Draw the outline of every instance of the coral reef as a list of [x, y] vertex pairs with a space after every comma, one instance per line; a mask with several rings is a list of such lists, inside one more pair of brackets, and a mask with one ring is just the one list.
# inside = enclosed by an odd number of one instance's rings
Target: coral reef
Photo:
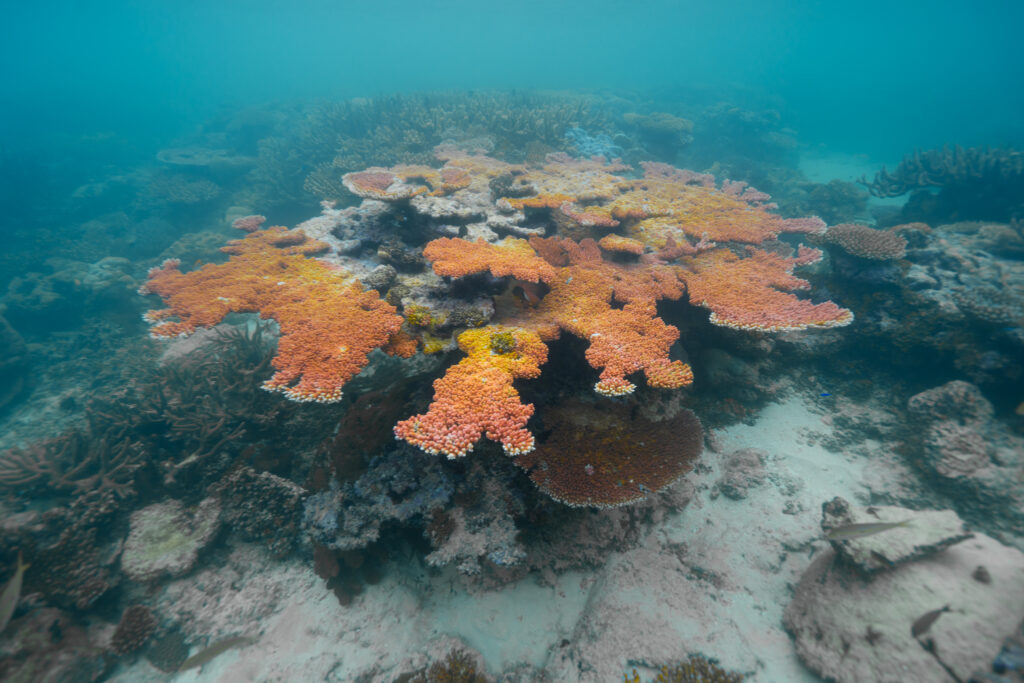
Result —
[[[322, 215], [293, 230], [245, 225], [248, 235], [224, 248], [233, 258], [182, 275], [173, 261], [153, 271], [143, 291], [161, 294], [171, 306], [149, 314], [155, 336], [174, 336], [217, 323], [229, 311], [255, 311], [277, 320], [283, 333], [274, 362], [277, 374], [263, 385], [296, 400], [338, 401], [342, 386], [367, 364], [367, 352], [378, 347], [410, 353], [418, 336], [428, 351], [446, 324], [467, 356], [435, 383], [435, 399], [426, 413], [398, 422], [394, 435], [431, 453], [464, 456], [482, 436], [501, 443], [508, 454], [521, 455], [534, 448], [534, 436], [525, 428], [534, 408], [521, 402], [512, 380], [538, 377], [550, 343], [564, 331], [587, 341], [586, 359], [600, 374], [594, 390], [605, 396], [623, 396], [636, 390], [627, 376], [643, 371], [650, 387], [675, 389], [692, 383], [690, 366], [669, 356], [680, 331], [658, 317], [657, 301], [679, 299], [688, 291], [690, 302], [711, 309], [711, 323], [747, 330], [772, 331], [848, 325], [853, 315], [830, 302], [814, 303], [786, 291], [810, 287], [792, 269], [814, 262], [821, 253], [801, 246], [796, 253], [774, 239], [782, 233], [820, 233], [825, 225], [818, 219], [784, 219], [770, 212], [769, 196], [745, 185], [656, 163], [643, 163], [643, 178], [616, 176], [630, 167], [602, 159], [576, 160], [562, 154], [550, 154], [542, 165], [513, 165], [446, 145], [435, 150], [443, 167], [415, 166], [374, 167], [345, 175], [342, 182], [364, 202], [358, 211], [340, 210], [326, 202]], [[347, 240], [379, 230], [376, 258], [396, 263], [387, 299], [400, 301], [408, 323], [400, 336], [401, 318], [373, 292], [364, 291], [345, 273], [376, 272]], [[485, 328], [459, 332], [454, 309], [436, 303], [475, 289], [493, 297], [492, 307], [471, 325]], [[418, 258], [389, 257], [440, 233], [450, 235], [431, 240], [422, 248], [436, 278], [416, 274]], [[660, 488], [682, 471], [674, 465], [652, 479], [638, 478], [640, 491]], [[499, 241], [495, 229], [531, 235], [529, 240], [512, 237]], [[415, 227], [389, 237], [387, 227], [403, 223]], [[521, 289], [523, 301], [508, 299], [502, 289]], [[414, 304], [406, 292], [422, 292]], [[613, 475], [603, 469], [594, 482]], [[461, 228], [447, 222], [460, 216]], [[604, 249], [589, 234], [602, 237]]]
[[[992, 396], [1014, 394], [1013, 385], [1020, 381], [1024, 367], [1014, 359], [1024, 352], [1024, 315], [1018, 291], [1024, 291], [1024, 262], [996, 255], [982, 230], [990, 225], [982, 223], [964, 223], [929, 227], [919, 223], [900, 227], [899, 236], [907, 240], [905, 257], [899, 262], [875, 261], [853, 257], [832, 249], [832, 279], [827, 286], [843, 293], [844, 302], [857, 313], [860, 323], [844, 335], [853, 358], [862, 358], [858, 348], [870, 348], [871, 363], [901, 377], [916, 376], [917, 392], [940, 381], [960, 379], [976, 384]], [[948, 368], [935, 377], [938, 368]]]

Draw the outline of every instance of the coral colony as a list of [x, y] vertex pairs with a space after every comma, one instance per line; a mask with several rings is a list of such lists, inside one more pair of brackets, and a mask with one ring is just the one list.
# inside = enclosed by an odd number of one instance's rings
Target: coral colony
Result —
[[[335, 402], [375, 349], [404, 357], [451, 347], [431, 336], [425, 323], [457, 315], [466, 296], [474, 297], [475, 316], [452, 337], [465, 356], [434, 383], [434, 398], [426, 413], [397, 422], [394, 436], [433, 454], [462, 458], [483, 438], [500, 443], [507, 454], [521, 458], [535, 449], [535, 439], [526, 426], [535, 408], [521, 401], [513, 380], [538, 377], [548, 359], [548, 344], [566, 333], [587, 342], [586, 359], [597, 375], [594, 392], [612, 398], [632, 393], [639, 373], [649, 386], [670, 391], [693, 383], [690, 365], [669, 356], [680, 330], [658, 317], [657, 302], [684, 299], [710, 310], [713, 324], [757, 333], [849, 325], [853, 313], [830, 302], [815, 303], [792, 293], [810, 286], [792, 270], [820, 259], [820, 251], [778, 240], [779, 234], [823, 233], [826, 225], [818, 218], [785, 219], [773, 213], [768, 196], [745, 185], [656, 163], [644, 163], [639, 175], [626, 165], [599, 157], [581, 160], [554, 153], [539, 167], [509, 164], [484, 155], [441, 146], [434, 152], [445, 165], [376, 167], [343, 176], [345, 187], [364, 200], [362, 206], [341, 211], [326, 203], [323, 215], [293, 229], [262, 226], [261, 216], [235, 222], [247, 234], [222, 249], [231, 259], [183, 273], [172, 259], [151, 272], [142, 292], [161, 295], [168, 307], [147, 313], [154, 337], [172, 337], [217, 324], [230, 312], [256, 312], [279, 323], [281, 336], [272, 377], [263, 386], [296, 401]], [[394, 275], [386, 300], [364, 284], [376, 263], [344, 239], [356, 215], [372, 217], [378, 231], [399, 230], [407, 243], [420, 244], [433, 273]], [[638, 497], [571, 493], [549, 463], [542, 488], [566, 503], [622, 504]], [[644, 492], [665, 486], [687, 470], [699, 451], [699, 439], [671, 473], [658, 473]], [[693, 418], [677, 426], [699, 435], [700, 424]], [[617, 468], [608, 466], [595, 475], [613, 477]], [[595, 465], [577, 463], [592, 476]]]

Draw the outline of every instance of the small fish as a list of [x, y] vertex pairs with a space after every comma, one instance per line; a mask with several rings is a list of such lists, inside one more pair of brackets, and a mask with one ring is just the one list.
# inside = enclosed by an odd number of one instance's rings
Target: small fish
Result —
[[832, 396], [832, 394], [828, 392], [823, 392], [819, 394], [821, 398], [822, 397], [828, 397]]
[[256, 638], [249, 636], [235, 636], [218, 641], [185, 660], [178, 668], [179, 672], [203, 666], [219, 655], [226, 651], [235, 647], [242, 647], [250, 645], [256, 642]]
[[928, 632], [930, 628], [944, 612], [950, 611], [949, 604], [941, 608], [933, 610], [926, 613], [913, 622], [911, 632], [915, 638]]
[[28, 569], [30, 565], [23, 563], [22, 554], [19, 550], [17, 562], [17, 567], [15, 573], [4, 588], [2, 594], [0, 594], [0, 634], [4, 631], [12, 616], [19, 600], [23, 581], [24, 572]]
[[905, 521], [893, 523], [879, 522], [847, 524], [834, 528], [826, 534], [826, 538], [831, 541], [836, 541], [857, 539], [869, 536], [899, 527], [909, 526], [911, 520], [903, 520]]

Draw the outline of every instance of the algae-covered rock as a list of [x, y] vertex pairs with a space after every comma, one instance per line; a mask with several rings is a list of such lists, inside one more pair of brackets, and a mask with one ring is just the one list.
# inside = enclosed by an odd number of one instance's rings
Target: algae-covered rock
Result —
[[173, 500], [148, 506], [133, 513], [130, 522], [130, 530], [121, 560], [123, 570], [131, 579], [141, 582], [153, 581], [165, 576], [174, 577], [182, 576], [194, 567], [199, 553], [211, 542], [220, 527], [220, 506], [216, 499], [207, 498], [194, 508], [185, 508], [179, 501]]
[[[868, 508], [855, 507], [838, 497], [823, 505], [822, 529], [828, 535], [836, 551], [859, 569], [867, 573], [891, 568], [899, 564], [928, 556], [971, 537], [958, 515], [951, 510], [932, 510], [916, 511], [894, 506], [872, 506]], [[884, 525], [900, 525], [889, 528], [872, 533], [874, 529], [882, 529]]]
[[819, 555], [803, 576], [785, 613], [785, 626], [795, 638], [797, 653], [808, 667], [826, 679], [840, 682], [897, 681], [904, 683], [937, 683], [967, 680], [973, 671], [991, 661], [999, 652], [1006, 634], [1012, 632], [1024, 611], [1024, 552], [1004, 546], [982, 534], [922, 559], [867, 576], [838, 561], [833, 549]]

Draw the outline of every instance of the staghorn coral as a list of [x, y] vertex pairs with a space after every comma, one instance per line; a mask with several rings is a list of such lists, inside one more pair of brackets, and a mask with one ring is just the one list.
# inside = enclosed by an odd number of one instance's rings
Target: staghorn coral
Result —
[[[1024, 153], [1013, 148], [947, 147], [923, 151], [918, 150], [904, 158], [891, 174], [883, 167], [871, 182], [864, 178], [859, 180], [874, 196], [893, 197], [913, 191], [899, 216], [902, 222], [919, 220], [933, 224], [972, 220], [1009, 221], [1024, 215]], [[941, 188], [936, 194], [931, 188]]]
[[123, 431], [119, 433], [112, 429], [100, 427], [95, 411], [89, 411], [91, 427], [85, 430], [72, 430], [60, 436], [32, 444], [25, 448], [15, 448], [0, 454], [0, 490], [16, 491], [24, 494], [37, 488], [56, 493], [67, 493], [78, 495], [94, 490], [109, 490], [121, 498], [128, 497], [132, 490], [135, 471], [143, 465], [142, 455]]
[[685, 409], [667, 421], [655, 422], [631, 414], [623, 405], [603, 409], [578, 403], [570, 403], [547, 412], [547, 425], [552, 432], [535, 451], [515, 456], [516, 464], [529, 471], [531, 479], [549, 496], [572, 507], [613, 507], [635, 503], [667, 487], [692, 468], [703, 447], [703, 431], [696, 415]]
[[295, 401], [336, 402], [341, 398], [341, 386], [365, 366], [367, 353], [388, 343], [389, 337], [399, 331], [401, 321], [392, 306], [380, 300], [375, 291], [367, 291], [343, 273], [307, 256], [327, 249], [327, 244], [309, 240], [303, 232], [276, 227], [252, 232], [222, 249], [233, 257], [225, 264], [209, 264], [189, 273], [181, 273], [175, 260], [151, 271], [141, 292], [159, 294], [170, 306], [147, 314], [153, 337], [169, 337], [191, 334], [198, 327], [209, 327], [221, 321], [228, 312], [258, 312], [277, 321], [283, 332], [273, 364], [277, 372], [263, 384], [265, 389], [281, 392]]
[[829, 227], [824, 236], [825, 241], [830, 244], [835, 244], [851, 255], [873, 260], [894, 260], [903, 258], [908, 241], [894, 232], [874, 229], [860, 224], [841, 224]]
[[964, 148], [957, 145], [924, 151], [918, 150], [904, 158], [891, 174], [883, 167], [870, 182], [862, 177], [859, 182], [865, 185], [875, 197], [895, 197], [914, 189], [928, 187], [944, 187], [954, 184], [994, 178], [1024, 178], [1024, 154], [1011, 148]]

